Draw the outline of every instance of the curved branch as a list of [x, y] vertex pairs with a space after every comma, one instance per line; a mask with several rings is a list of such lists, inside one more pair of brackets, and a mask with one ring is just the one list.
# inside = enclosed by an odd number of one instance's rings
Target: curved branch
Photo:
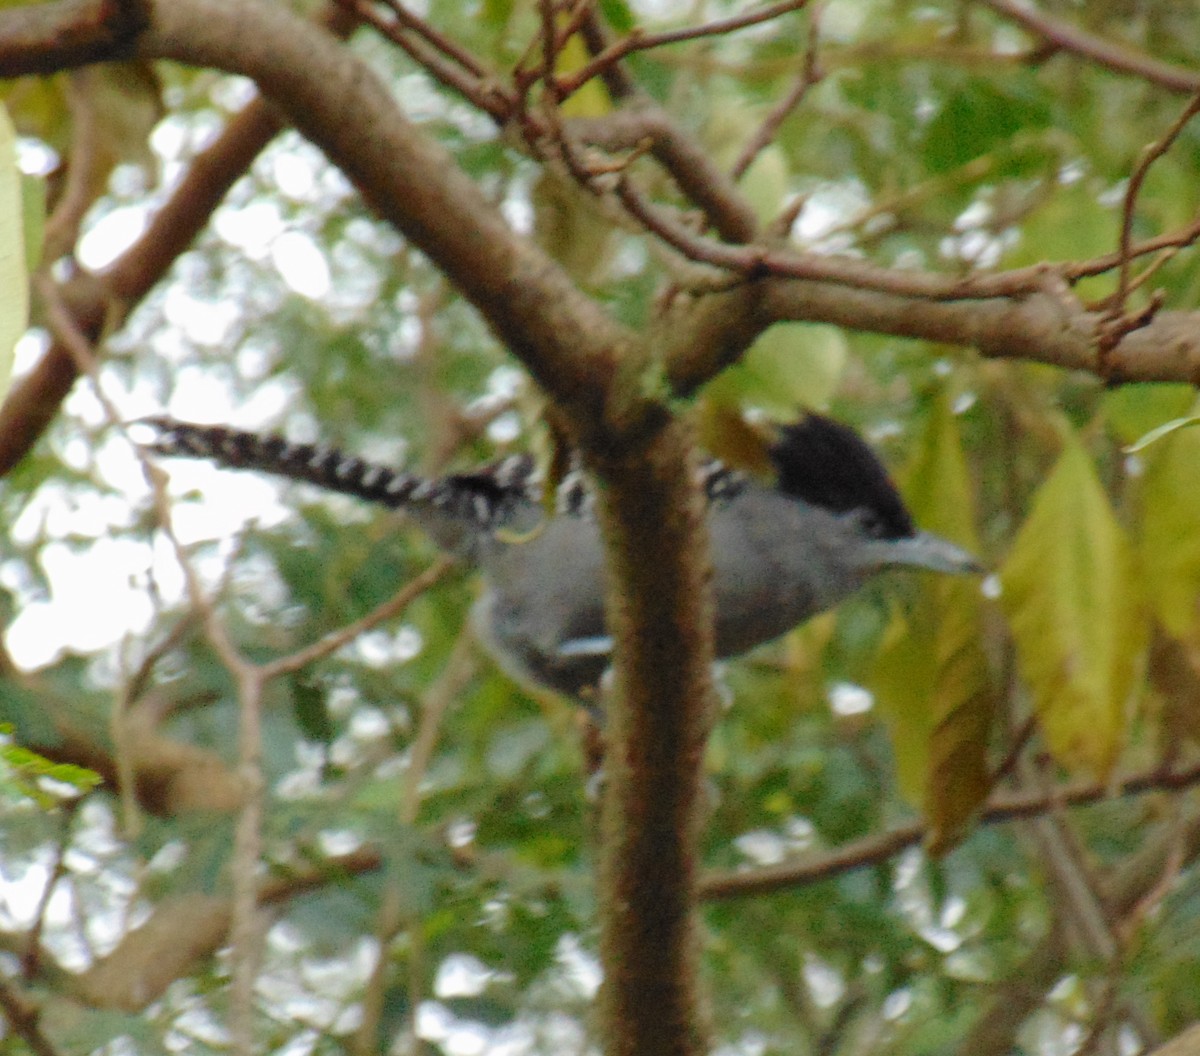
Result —
[[607, 404], [621, 349], [634, 346], [634, 339], [576, 286], [559, 266], [532, 243], [513, 232], [497, 209], [445, 151], [405, 116], [381, 79], [352, 53], [281, 5], [214, 0], [162, 0], [155, 4], [151, 27], [138, 39], [137, 54], [147, 58], [167, 58], [247, 76], [350, 179], [374, 210], [421, 249], [474, 306], [580, 431], [579, 439], [627, 427], [626, 413], [637, 423], [650, 403], [631, 392], [612, 420]]
[[[101, 275], [81, 275], [62, 290], [77, 326], [91, 340], [97, 339], [112, 306], [127, 312], [149, 292], [202, 229], [231, 186], [284, 125], [270, 105], [255, 99], [232, 119], [215, 142], [194, 158], [185, 176], [135, 244]], [[28, 452], [50, 424], [78, 376], [74, 361], [60, 341], [52, 344], [31, 372], [16, 382], [0, 409], [0, 477], [9, 472]]]
[[46, 73], [119, 57], [127, 51], [136, 36], [149, 22], [144, 0], [57, 0], [55, 2], [8, 8], [0, 17], [0, 67], [6, 77]]
[[1200, 91], [1200, 72], [1158, 60], [1141, 52], [1094, 35], [1037, 10], [1027, 3], [1016, 0], [977, 0], [982, 4], [1004, 17], [1016, 22], [1057, 49], [1073, 53], [1114, 72], [1129, 74], [1177, 93], [1192, 94]]
[[[707, 900], [718, 900], [801, 886], [879, 863], [925, 839], [927, 828], [923, 822], [917, 821], [884, 833], [865, 837], [825, 854], [754, 870], [712, 871], [701, 880], [701, 897]], [[1139, 795], [1154, 791], [1179, 791], [1200, 784], [1200, 763], [1178, 770], [1158, 768], [1131, 775], [1115, 783], [1082, 782], [1044, 792], [1008, 794], [994, 797], [979, 814], [978, 824], [996, 824], [1037, 817], [1065, 806], [1085, 806], [1118, 796]]]

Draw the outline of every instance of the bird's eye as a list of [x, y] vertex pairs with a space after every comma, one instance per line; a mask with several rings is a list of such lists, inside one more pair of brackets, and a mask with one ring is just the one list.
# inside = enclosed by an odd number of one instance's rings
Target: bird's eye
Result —
[[883, 519], [878, 511], [868, 508], [860, 508], [854, 512], [862, 532], [867, 536], [873, 538], [882, 538], [885, 534], [886, 527]]

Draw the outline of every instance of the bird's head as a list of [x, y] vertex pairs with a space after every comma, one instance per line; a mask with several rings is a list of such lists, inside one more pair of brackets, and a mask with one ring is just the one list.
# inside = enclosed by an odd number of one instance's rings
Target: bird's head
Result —
[[893, 482], [871, 448], [849, 427], [821, 415], [810, 414], [797, 423], [778, 427], [768, 451], [780, 492], [843, 517], [854, 529], [852, 537], [858, 550], [853, 563], [866, 571], [891, 567], [908, 567], [954, 574], [969, 574], [984, 571], [976, 558], [965, 549], [941, 537], [918, 529]]

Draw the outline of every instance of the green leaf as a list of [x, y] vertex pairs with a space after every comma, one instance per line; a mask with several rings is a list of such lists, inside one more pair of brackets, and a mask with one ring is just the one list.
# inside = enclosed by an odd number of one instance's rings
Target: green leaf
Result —
[[1196, 502], [1200, 491], [1200, 432], [1180, 427], [1145, 452], [1146, 470], [1142, 483], [1140, 528], [1138, 542], [1147, 595], [1155, 615], [1170, 634], [1177, 638], [1186, 638], [1198, 622], [1197, 599], [1200, 594], [1200, 505]]
[[0, 107], [0, 400], [7, 393], [11, 380], [15, 344], [27, 328], [29, 315], [29, 294], [24, 233], [25, 217], [21, 189], [21, 179], [16, 160], [16, 132], [5, 108]]
[[[971, 816], [990, 791], [991, 779], [987, 764], [987, 748], [996, 699], [982, 643], [984, 635], [982, 605], [978, 583], [972, 579], [929, 577], [917, 606], [908, 618], [896, 617], [875, 670], [876, 688], [881, 708], [890, 721], [901, 789], [908, 798], [923, 809], [929, 825], [928, 845], [937, 853], [956, 841]], [[919, 524], [973, 549], [977, 549], [970, 478], [948, 396], [937, 398], [905, 490]]]
[[973, 79], [958, 89], [927, 127], [921, 154], [929, 171], [939, 173], [954, 169], [994, 149], [1020, 131], [1039, 126], [1046, 120], [1044, 107], [1036, 106], [1027, 98], [1019, 98], [999, 90], [990, 82]]
[[307, 673], [302, 672], [292, 676], [289, 681], [292, 694], [293, 712], [298, 726], [306, 738], [327, 745], [331, 743], [336, 732], [326, 704], [326, 689], [320, 680]]
[[1116, 519], [1085, 451], [1070, 435], [1054, 472], [1043, 484], [1002, 571], [1002, 603], [1011, 625], [1020, 670], [1032, 693], [1034, 705], [1051, 752], [1063, 765], [1086, 768], [1103, 776], [1111, 770], [1122, 741], [1126, 713], [1144, 651], [1147, 634], [1142, 588], [1132, 550]]
[[1158, 437], [1148, 435], [1156, 432], [1164, 424], [1188, 415], [1196, 401], [1195, 389], [1189, 384], [1131, 384], [1109, 389], [1104, 392], [1102, 398], [1105, 419], [1116, 438], [1123, 444], [1132, 445], [1128, 450], [1140, 450]]
[[828, 406], [840, 383], [847, 359], [847, 340], [843, 331], [836, 327], [810, 324], [781, 324], [772, 327], [762, 334], [738, 364], [726, 371], [707, 387], [706, 393], [718, 403], [731, 406], [753, 405], [781, 418], [792, 419], [799, 408], [823, 409]]
[[776, 216], [782, 207], [790, 185], [789, 168], [785, 154], [778, 146], [773, 144], [760, 152], [747, 169], [740, 182], [740, 188], [753, 208], [760, 223], [766, 224]]
[[1185, 417], [1173, 419], [1151, 430], [1125, 449], [1129, 453], [1139, 453], [1151, 445], [1162, 440], [1180, 429], [1190, 428], [1200, 424], [1200, 416], [1193, 415]]

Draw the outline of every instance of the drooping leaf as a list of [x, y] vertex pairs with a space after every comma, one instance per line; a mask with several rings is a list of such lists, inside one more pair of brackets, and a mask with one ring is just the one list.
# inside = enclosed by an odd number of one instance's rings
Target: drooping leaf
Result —
[[10, 383], [15, 345], [28, 326], [29, 300], [24, 230], [25, 223], [21, 189], [21, 179], [16, 160], [16, 132], [6, 110], [0, 107], [0, 400], [6, 394]]
[[[909, 799], [923, 808], [930, 828], [929, 845], [935, 852], [952, 844], [990, 789], [987, 750], [996, 697], [983, 651], [982, 599], [975, 579], [930, 578], [910, 618], [896, 617], [875, 672], [880, 705], [890, 720], [901, 788]], [[917, 523], [972, 549], [977, 549], [970, 479], [949, 400], [943, 393], [935, 402], [915, 464], [908, 475], [906, 491]]]
[[1138, 534], [1139, 553], [1148, 599], [1156, 617], [1173, 637], [1184, 639], [1195, 626], [1199, 614], [1196, 600], [1200, 595], [1200, 433], [1193, 429], [1178, 429], [1145, 451], [1146, 471], [1142, 482], [1140, 530]]
[[1137, 453], [1181, 429], [1193, 427], [1200, 424], [1200, 416], [1191, 415], [1174, 419], [1148, 432], [1128, 447], [1129, 453]]
[[1069, 436], [1061, 458], [1038, 494], [1001, 573], [1004, 609], [1011, 624], [1021, 674], [1032, 692], [1035, 708], [1050, 750], [1063, 765], [1108, 774], [1122, 744], [1126, 714], [1147, 636], [1143, 596], [1133, 551], [1112, 510], [1084, 449]]
[[1195, 389], [1189, 384], [1155, 384], [1146, 383], [1125, 385], [1104, 391], [1102, 399], [1105, 420], [1118, 441], [1126, 445], [1129, 453], [1138, 453], [1181, 427], [1193, 412], [1196, 399]]

